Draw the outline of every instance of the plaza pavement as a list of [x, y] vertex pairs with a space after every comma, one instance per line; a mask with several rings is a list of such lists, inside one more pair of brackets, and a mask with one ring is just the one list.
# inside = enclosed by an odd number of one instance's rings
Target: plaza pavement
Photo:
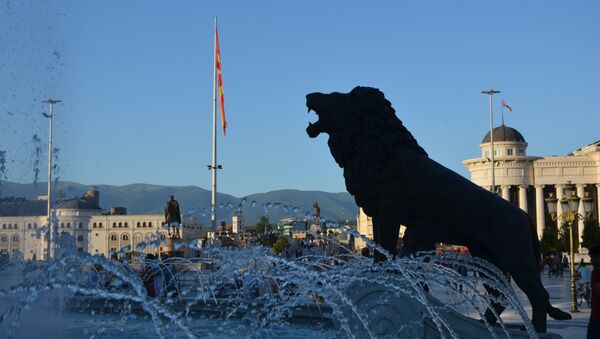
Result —
[[[549, 318], [547, 328], [548, 332], [559, 334], [565, 339], [582, 339], [586, 338], [587, 324], [589, 320], [591, 309], [584, 303], [578, 307], [580, 313], [572, 313], [573, 319], [566, 321], [559, 321]], [[546, 271], [542, 278], [543, 283], [550, 295], [550, 301], [554, 306], [566, 311], [570, 311], [571, 307], [570, 290], [570, 273], [565, 269], [563, 277], [548, 277]], [[513, 283], [513, 286], [521, 302], [530, 317], [531, 315], [531, 308], [527, 299], [523, 292]], [[502, 319], [510, 323], [517, 320], [516, 315], [507, 313], [502, 315]]]

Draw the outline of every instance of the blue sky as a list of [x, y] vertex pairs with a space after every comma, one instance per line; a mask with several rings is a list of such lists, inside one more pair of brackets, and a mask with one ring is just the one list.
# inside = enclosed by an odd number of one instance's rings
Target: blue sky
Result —
[[[600, 6], [597, 1], [505, 1], [496, 3], [479, 1], [184, 1], [57, 1], [49, 2], [0, 0], [0, 150], [7, 150], [7, 179], [31, 183], [36, 155], [32, 135], [47, 140], [47, 121], [39, 114], [45, 109], [38, 101], [50, 96], [62, 99], [56, 114], [55, 142], [59, 150], [59, 178], [89, 184], [120, 184], [139, 183], [210, 186], [211, 136], [212, 109], [213, 17], [218, 14], [228, 128], [227, 138], [219, 134], [220, 191], [238, 196], [284, 188], [337, 192], [345, 190], [342, 174], [330, 155], [325, 135], [310, 140], [304, 131], [310, 119], [305, 109], [305, 94], [312, 92], [350, 91], [356, 84], [380, 88], [396, 109], [397, 114], [433, 159], [467, 177], [462, 161], [479, 155], [479, 143], [489, 127], [488, 98], [479, 92], [492, 87], [503, 92], [494, 103], [498, 114], [502, 98], [515, 109], [504, 116], [507, 124], [519, 130], [529, 143], [528, 155], [561, 155], [600, 139], [600, 111], [597, 106], [600, 74]], [[45, 148], [39, 170], [45, 174]]]

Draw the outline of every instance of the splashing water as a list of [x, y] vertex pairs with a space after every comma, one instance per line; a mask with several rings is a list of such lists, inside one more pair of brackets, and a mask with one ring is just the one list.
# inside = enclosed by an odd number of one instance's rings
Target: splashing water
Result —
[[[93, 336], [113, 337], [126, 335], [169, 337], [231, 336], [248, 335], [264, 337], [376, 337], [381, 335], [390, 305], [407, 302], [424, 310], [397, 328], [396, 337], [414, 337], [427, 323], [443, 337], [459, 337], [459, 332], [453, 327], [459, 314], [481, 317], [492, 301], [498, 301], [521, 316], [530, 336], [536, 336], [509, 283], [496, 268], [483, 260], [459, 254], [420, 253], [417, 257], [392, 260], [391, 255], [370, 240], [352, 229], [328, 222], [327, 227], [365, 240], [369, 246], [385, 254], [390, 260], [384, 265], [374, 265], [371, 259], [355, 255], [334, 239], [314, 234], [312, 240], [296, 244], [298, 250], [294, 254], [274, 255], [271, 249], [260, 246], [236, 247], [203, 247], [198, 240], [173, 242], [175, 250], [189, 248], [197, 257], [154, 260], [113, 260], [86, 254], [67, 254], [58, 259], [45, 262], [14, 262], [0, 269], [0, 332], [16, 338], [28, 331], [28, 322], [39, 318], [39, 313], [60, 314], [58, 321], [69, 337]], [[500, 328], [494, 329], [484, 321], [481, 327], [494, 337], [505, 337], [510, 333], [500, 318]], [[162, 246], [163, 242], [157, 239], [134, 244], [138, 252]], [[502, 293], [502, 298], [492, 298], [482, 288], [482, 282], [495, 288]], [[384, 291], [377, 297], [371, 296], [366, 304], [359, 291]], [[462, 276], [451, 268], [460, 265], [477, 274]], [[120, 258], [129, 257], [132, 247], [128, 244], [117, 253]], [[147, 285], [155, 281], [162, 282], [154, 288], [155, 297], [148, 294]]]

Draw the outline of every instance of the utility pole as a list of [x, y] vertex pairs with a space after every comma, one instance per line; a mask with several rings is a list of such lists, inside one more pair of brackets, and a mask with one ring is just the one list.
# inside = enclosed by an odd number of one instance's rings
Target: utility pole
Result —
[[53, 122], [53, 108], [54, 104], [60, 103], [61, 100], [49, 99], [41, 102], [49, 105], [49, 115], [44, 114], [49, 120], [49, 131], [48, 154], [48, 166], [47, 209], [47, 224], [48, 228], [47, 245], [47, 260], [54, 256], [54, 246], [56, 241], [55, 236], [56, 236], [55, 231], [56, 232], [52, 218], [52, 157], [53, 153], [52, 144], [53, 128], [52, 130]]
[[491, 153], [491, 157], [492, 179], [492, 185], [491, 189], [494, 194], [496, 193], [495, 184], [495, 164], [494, 159], [493, 126], [493, 110], [492, 99], [493, 95], [502, 92], [495, 90], [491, 89], [487, 91], [481, 91], [481, 93], [489, 95], [489, 99], [490, 121], [490, 133]]

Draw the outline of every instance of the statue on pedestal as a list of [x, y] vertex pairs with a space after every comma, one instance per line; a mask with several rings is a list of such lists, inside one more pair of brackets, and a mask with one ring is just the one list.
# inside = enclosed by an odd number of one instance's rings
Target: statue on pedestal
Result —
[[168, 233], [169, 237], [174, 238], [180, 238], [179, 227], [181, 223], [181, 215], [179, 205], [177, 200], [175, 200], [173, 195], [171, 195], [169, 200], [166, 205], [165, 210], [165, 222], [168, 226]]

